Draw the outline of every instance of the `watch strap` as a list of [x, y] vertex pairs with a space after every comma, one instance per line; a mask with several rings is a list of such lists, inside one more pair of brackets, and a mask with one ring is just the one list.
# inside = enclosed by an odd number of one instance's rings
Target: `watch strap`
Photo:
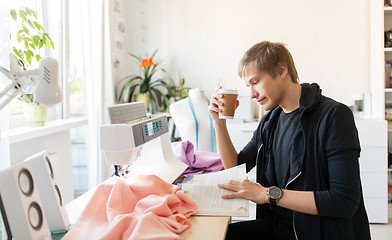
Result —
[[275, 199], [269, 198], [270, 203], [272, 206], [276, 206], [277, 205], [277, 201], [279, 200]]
[[[267, 188], [267, 196], [268, 194], [271, 209], [274, 209], [276, 207], [277, 203], [280, 199], [282, 197], [283, 193], [281, 189], [275, 186], [271, 186], [268, 190]], [[276, 198], [271, 197], [270, 193], [270, 189], [272, 189], [270, 188], [277, 189], [280, 191], [280, 195]]]

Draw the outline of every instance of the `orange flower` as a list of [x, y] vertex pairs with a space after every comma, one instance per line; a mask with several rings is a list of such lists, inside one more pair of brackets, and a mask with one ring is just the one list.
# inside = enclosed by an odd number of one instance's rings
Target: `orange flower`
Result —
[[155, 64], [152, 60], [152, 58], [148, 58], [150, 59], [143, 59], [141, 64], [140, 67], [142, 68], [147, 67], [151, 65], [155, 65]]

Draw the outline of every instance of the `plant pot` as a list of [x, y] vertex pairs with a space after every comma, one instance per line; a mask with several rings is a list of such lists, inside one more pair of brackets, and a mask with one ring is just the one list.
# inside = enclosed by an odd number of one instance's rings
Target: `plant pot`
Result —
[[43, 126], [45, 123], [46, 118], [47, 114], [47, 108], [42, 106], [37, 103], [33, 103], [24, 103], [23, 106], [25, 120], [27, 125], [30, 126]]
[[135, 101], [138, 102], [145, 102], [146, 108], [148, 112], [149, 110], [150, 96], [148, 94], [144, 94], [141, 93], [137, 94], [135, 96]]

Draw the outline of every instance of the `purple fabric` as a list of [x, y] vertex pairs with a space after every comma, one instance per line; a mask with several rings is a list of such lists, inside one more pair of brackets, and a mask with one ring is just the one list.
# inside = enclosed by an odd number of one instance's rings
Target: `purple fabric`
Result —
[[181, 161], [188, 165], [188, 168], [184, 171], [183, 176], [199, 174], [204, 173], [214, 172], [218, 171], [223, 170], [223, 166], [221, 160], [220, 155], [217, 153], [205, 151], [194, 151], [194, 145], [189, 141], [183, 141], [179, 142], [173, 142], [172, 147], [174, 155]]

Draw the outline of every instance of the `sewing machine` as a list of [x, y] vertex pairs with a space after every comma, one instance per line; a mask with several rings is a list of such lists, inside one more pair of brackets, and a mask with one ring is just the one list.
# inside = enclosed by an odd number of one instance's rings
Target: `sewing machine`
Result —
[[[104, 154], [107, 163], [116, 166], [117, 175], [130, 179], [135, 175], [142, 174], [155, 174], [167, 182], [172, 183], [178, 178], [187, 167], [187, 165], [178, 160], [174, 155], [172, 150], [168, 127], [167, 117], [164, 115], [157, 115], [147, 116], [146, 110], [144, 102], [138, 103], [121, 104], [108, 107], [111, 120], [111, 124], [101, 126], [100, 137], [100, 147]], [[226, 232], [227, 226], [231, 218], [226, 216], [192, 216], [188, 219], [192, 222], [192, 230], [185, 240], [206, 239], [224, 239]], [[75, 223], [95, 191], [95, 187], [67, 205], [67, 209], [71, 225]], [[113, 177], [104, 181], [107, 183], [117, 179]]]
[[148, 116], [144, 102], [135, 102], [133, 103], [121, 104], [110, 106], [109, 109], [111, 124], [101, 126], [100, 131], [100, 147], [104, 154], [107, 164], [114, 165], [116, 176], [130, 177], [140, 174], [155, 174], [167, 182], [172, 183], [187, 168], [186, 164], [178, 160], [173, 154], [168, 127], [167, 117], [164, 115], [154, 115]]

